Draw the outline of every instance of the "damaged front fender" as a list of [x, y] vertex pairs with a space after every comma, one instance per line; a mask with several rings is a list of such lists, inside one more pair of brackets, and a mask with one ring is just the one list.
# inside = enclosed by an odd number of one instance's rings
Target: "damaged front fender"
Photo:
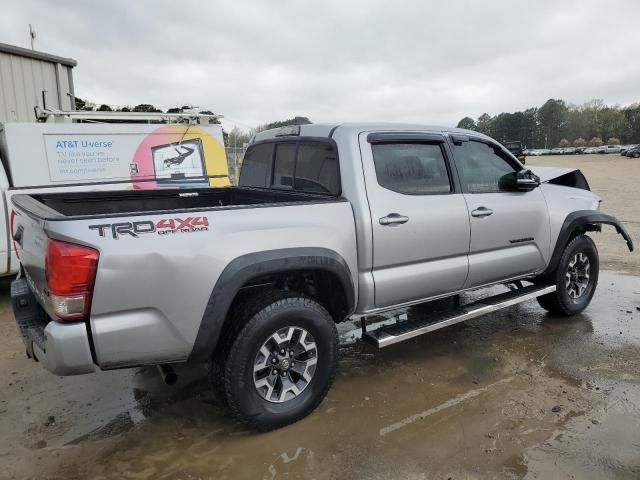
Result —
[[566, 217], [561, 228], [549, 265], [543, 274], [549, 274], [555, 270], [559, 262], [565, 247], [571, 238], [577, 234], [584, 233], [588, 231], [600, 231], [603, 224], [614, 226], [616, 230], [624, 239], [630, 252], [633, 252], [634, 246], [632, 239], [624, 226], [617, 218], [610, 214], [604, 212], [591, 210], [581, 210], [573, 212]]

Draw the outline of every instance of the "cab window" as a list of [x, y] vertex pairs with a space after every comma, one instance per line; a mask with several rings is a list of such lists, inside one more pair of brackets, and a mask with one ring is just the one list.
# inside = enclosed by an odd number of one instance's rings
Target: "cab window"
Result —
[[383, 187], [396, 192], [408, 195], [444, 194], [452, 192], [451, 183], [442, 149], [442, 143], [397, 143], [377, 143], [372, 145], [375, 168], [378, 183]]
[[516, 169], [503, 151], [496, 147], [482, 142], [471, 140], [454, 145], [456, 163], [460, 172], [461, 179], [467, 190], [472, 193], [489, 193], [502, 191], [500, 182], [514, 175]]

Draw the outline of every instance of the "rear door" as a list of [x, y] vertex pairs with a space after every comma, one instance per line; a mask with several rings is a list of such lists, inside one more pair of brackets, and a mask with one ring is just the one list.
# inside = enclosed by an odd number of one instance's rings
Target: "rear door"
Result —
[[506, 191], [501, 185], [501, 179], [506, 175], [511, 175], [522, 168], [499, 144], [484, 139], [454, 135], [452, 144], [457, 168], [470, 215], [471, 237], [469, 252], [469, 274], [464, 288], [468, 288], [507, 279], [542, 270], [545, 266], [545, 258], [549, 256], [550, 232], [548, 209], [543, 195], [539, 187], [529, 192], [517, 191]]
[[360, 142], [373, 231], [373, 274], [375, 286], [375, 306], [383, 307], [430, 297], [460, 289], [464, 284], [468, 270], [467, 257], [470, 233], [467, 207], [451, 165], [444, 136], [409, 132], [394, 133], [361, 133]]

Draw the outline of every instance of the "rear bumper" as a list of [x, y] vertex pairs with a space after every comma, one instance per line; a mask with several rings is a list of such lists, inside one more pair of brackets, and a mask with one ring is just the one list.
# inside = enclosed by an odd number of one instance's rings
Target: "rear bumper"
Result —
[[90, 373], [96, 371], [96, 366], [93, 361], [86, 324], [82, 322], [67, 322], [63, 323], [51, 320], [38, 304], [35, 297], [31, 291], [25, 278], [20, 278], [11, 283], [11, 297], [14, 314], [29, 357], [42, 363], [45, 368], [54, 374], [63, 376]]

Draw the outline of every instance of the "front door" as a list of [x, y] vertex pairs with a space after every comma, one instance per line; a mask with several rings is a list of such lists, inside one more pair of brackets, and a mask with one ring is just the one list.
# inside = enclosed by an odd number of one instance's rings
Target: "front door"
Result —
[[372, 223], [373, 243], [373, 275], [375, 286], [375, 306], [380, 307], [400, 304], [408, 301], [426, 298], [458, 290], [463, 286], [468, 273], [469, 221], [466, 203], [457, 183], [452, 176], [444, 137], [440, 136], [403, 133], [374, 135], [361, 134], [361, 148]]
[[539, 188], [529, 191], [505, 191], [501, 180], [522, 168], [500, 145], [483, 139], [453, 137], [453, 150], [470, 215], [471, 237], [469, 253], [469, 274], [464, 288], [469, 288], [512, 278], [539, 271], [544, 268], [549, 254], [550, 232], [548, 209], [543, 194]]

